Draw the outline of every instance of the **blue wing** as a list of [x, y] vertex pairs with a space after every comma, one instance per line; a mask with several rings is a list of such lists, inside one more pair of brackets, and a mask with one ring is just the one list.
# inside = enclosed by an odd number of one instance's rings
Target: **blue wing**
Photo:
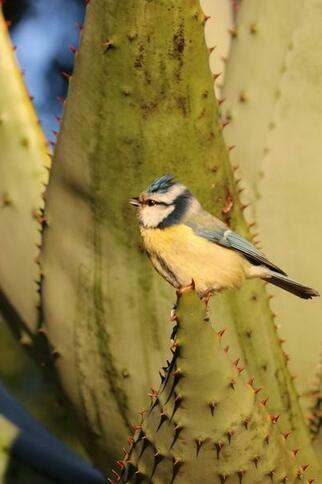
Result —
[[185, 224], [191, 228], [195, 234], [206, 239], [211, 242], [216, 243], [227, 248], [237, 251], [243, 254], [245, 258], [255, 265], [263, 265], [274, 271], [284, 275], [288, 275], [286, 273], [267, 259], [265, 255], [243, 237], [230, 230], [225, 224], [208, 213], [204, 211], [200, 216], [194, 218], [185, 222]]

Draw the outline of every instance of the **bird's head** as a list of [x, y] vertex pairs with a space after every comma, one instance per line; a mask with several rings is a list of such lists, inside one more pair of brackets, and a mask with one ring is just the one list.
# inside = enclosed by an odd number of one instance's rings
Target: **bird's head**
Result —
[[199, 204], [186, 187], [176, 180], [174, 176], [166, 175], [158, 178], [151, 183], [146, 190], [142, 192], [139, 196], [129, 200], [130, 204], [138, 208], [138, 216], [140, 224], [146, 228], [165, 228], [171, 225], [178, 224]]

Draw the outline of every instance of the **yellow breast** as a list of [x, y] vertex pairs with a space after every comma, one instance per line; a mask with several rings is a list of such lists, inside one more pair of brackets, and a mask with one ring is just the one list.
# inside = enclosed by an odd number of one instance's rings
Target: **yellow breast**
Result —
[[172, 284], [180, 287], [190, 285], [192, 278], [195, 283], [197, 292], [201, 294], [211, 289], [218, 291], [224, 288], [239, 287], [243, 281], [249, 264], [241, 255], [234, 251], [221, 246], [196, 235], [190, 227], [178, 224], [164, 229], [148, 229], [140, 228], [145, 247], [155, 268]]

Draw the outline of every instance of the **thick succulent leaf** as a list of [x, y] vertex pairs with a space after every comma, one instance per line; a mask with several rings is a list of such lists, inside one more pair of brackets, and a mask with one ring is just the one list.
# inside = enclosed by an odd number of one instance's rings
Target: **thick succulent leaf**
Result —
[[237, 17], [236, 34], [233, 39], [226, 71], [226, 76], [223, 91], [224, 102], [223, 107], [223, 115], [230, 123], [223, 132], [228, 145], [236, 145], [232, 155], [233, 163], [241, 164], [242, 170], [246, 172], [245, 181], [247, 188], [247, 196], [253, 203], [258, 195], [257, 186], [261, 173], [262, 167], [260, 161], [264, 156], [273, 118], [275, 107], [280, 93], [279, 89], [281, 80], [285, 69], [288, 56], [292, 49], [292, 41], [302, 17], [304, 1], [300, 0], [294, 3], [290, 0], [285, 0], [281, 3], [277, 0], [266, 0], [259, 2], [255, 0], [246, 0], [241, 3]]
[[[252, 215], [256, 221], [262, 247], [272, 260], [283, 267], [290, 276], [321, 291], [322, 285], [322, 264], [319, 257], [320, 245], [322, 200], [320, 186], [322, 171], [320, 160], [321, 155], [322, 105], [321, 83], [322, 73], [322, 63], [319, 55], [322, 45], [320, 31], [322, 19], [322, 2], [318, 0], [291, 2], [244, 0], [238, 18], [238, 34], [233, 42], [224, 91], [226, 99], [226, 114], [231, 116], [231, 124], [224, 130], [227, 143], [237, 145], [232, 154], [232, 161], [239, 165], [246, 186], [245, 197], [253, 202]], [[320, 301], [316, 300], [304, 305], [302, 301], [272, 287], [271, 293], [277, 296], [272, 303], [281, 325], [281, 337], [286, 340], [285, 349], [291, 355], [290, 366], [297, 379], [298, 388], [304, 396], [301, 400], [305, 408], [312, 403], [304, 395], [310, 395], [314, 385], [321, 350], [322, 334]]]
[[0, 157], [0, 248], [1, 255], [0, 264], [0, 291], [13, 307], [18, 315], [32, 332], [36, 327], [39, 319], [39, 298], [40, 268], [37, 262], [41, 240], [41, 228], [44, 203], [42, 196], [48, 176], [48, 169], [50, 162], [47, 146], [17, 65], [5, 22], [0, 9], [0, 144], [1, 148]]
[[[48, 195], [48, 228], [45, 236], [44, 265], [44, 299], [45, 323], [51, 343], [60, 353], [57, 364], [64, 385], [74, 403], [97, 436], [96, 443], [113, 454], [117, 441], [120, 449], [126, 430], [136, 412], [144, 407], [148, 387], [156, 378], [166, 352], [168, 331], [164, 324], [173, 300], [170, 288], [154, 273], [141, 249], [135, 213], [128, 203], [130, 196], [136, 195], [158, 175], [173, 172], [201, 195], [206, 186], [209, 207], [213, 200], [225, 196], [227, 180], [221, 180], [212, 169], [220, 158], [226, 161], [226, 150], [219, 134], [213, 90], [203, 32], [204, 18], [198, 2], [153, 2], [128, 0], [120, 10], [118, 2], [107, 4], [106, 0], [95, 0], [89, 3], [82, 42], [70, 88], [61, 134], [58, 141]], [[115, 424], [112, 430], [107, 424], [111, 421]], [[192, 84], [191, 73], [196, 74]]]
[[[58, 141], [48, 193], [48, 219], [44, 247], [44, 304], [45, 324], [49, 340], [60, 356], [56, 361], [62, 384], [88, 428], [87, 442], [97, 462], [106, 468], [109, 458], [122, 447], [126, 433], [137, 412], [145, 406], [147, 388], [156, 382], [157, 370], [166, 356], [168, 329], [164, 323], [173, 299], [171, 290], [152, 270], [142, 251], [135, 215], [127, 200], [136, 195], [158, 175], [173, 173], [191, 189], [207, 209], [223, 218], [242, 236], [249, 236], [242, 214], [226, 148], [223, 142], [208, 64], [203, 28], [205, 20], [197, 0], [157, 0], [126, 0], [121, 8], [118, 1], [92, 0], [88, 6], [82, 42], [70, 87], [62, 129]], [[288, 371], [262, 283], [251, 282], [238, 292], [228, 292], [215, 300], [216, 321], [229, 328], [230, 345], [247, 365], [248, 373], [270, 393], [269, 411], [273, 414], [283, 413], [277, 424], [279, 430], [292, 428], [291, 444], [302, 448], [304, 459], [309, 463], [311, 475], [317, 475], [319, 470], [299, 407], [297, 395]]]
[[161, 378], [159, 390], [151, 393], [151, 406], [142, 418], [125, 462], [126, 469], [122, 474], [121, 482], [136, 482], [137, 474], [147, 482], [169, 482], [182, 483], [202, 481], [206, 483], [221, 484], [225, 482], [252, 484], [270, 482], [276, 483], [296, 481], [298, 473], [302, 472], [300, 455], [294, 456], [288, 446], [287, 438], [281, 436], [276, 423], [276, 416], [269, 415], [266, 409], [267, 402], [260, 396], [257, 388], [245, 378], [237, 362], [233, 363], [224, 348], [223, 335], [212, 328], [206, 316], [206, 307], [191, 289], [179, 298], [176, 314], [177, 318], [173, 356]]

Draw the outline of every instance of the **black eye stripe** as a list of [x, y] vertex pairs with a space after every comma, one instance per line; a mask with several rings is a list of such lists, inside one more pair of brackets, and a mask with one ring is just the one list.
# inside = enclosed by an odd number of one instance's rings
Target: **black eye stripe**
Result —
[[168, 203], [160, 201], [159, 201], [157, 202], [156, 203], [156, 204], [165, 206], [169, 206], [173, 204], [172, 203]]
[[172, 205], [172, 203], [168, 203], [160, 201], [153, 200], [149, 199], [149, 200], [144, 201], [144, 204], [150, 206], [159, 205], [168, 206]]

